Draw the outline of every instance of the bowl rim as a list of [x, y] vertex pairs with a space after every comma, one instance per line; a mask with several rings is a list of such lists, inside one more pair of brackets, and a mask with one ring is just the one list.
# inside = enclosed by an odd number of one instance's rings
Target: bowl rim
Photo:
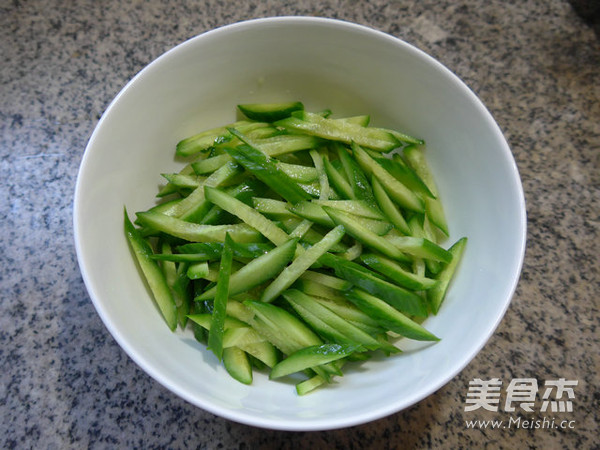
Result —
[[[128, 81], [108, 105], [96, 125], [85, 148], [80, 164], [76, 181], [73, 205], [73, 225], [76, 255], [80, 272], [90, 298], [104, 325], [126, 354], [147, 374], [161, 385], [189, 403], [213, 414], [238, 423], [267, 429], [293, 431], [314, 431], [338, 429], [359, 425], [383, 418], [412, 406], [433, 394], [455, 377], [469, 364], [487, 343], [504, 317], [516, 290], [523, 266], [526, 247], [527, 231], [527, 217], [524, 192], [517, 165], [513, 155], [499, 126], [483, 103], [465, 82], [439, 61], [413, 45], [397, 37], [369, 26], [334, 18], [285, 15], [244, 20], [220, 26], [186, 39], [160, 55], [144, 67]], [[80, 238], [80, 220], [79, 216], [83, 179], [82, 175], [95, 140], [112, 109], [137, 80], [171, 54], [191, 45], [196, 41], [210, 36], [230, 33], [241, 29], [275, 23], [298, 24], [317, 24], [321, 26], [330, 26], [357, 31], [394, 44], [414, 53], [442, 71], [464, 89], [487, 119], [492, 124], [504, 145], [504, 157], [511, 165], [512, 185], [517, 188], [520, 233], [518, 240], [518, 261], [510, 275], [511, 283], [501, 312], [489, 326], [488, 333], [470, 353], [462, 356], [461, 363], [435, 383], [422, 390], [422, 394], [408, 402], [394, 401], [374, 411], [356, 414], [336, 420], [306, 421], [281, 420], [264, 417], [225, 408], [206, 401], [199, 401], [161, 376], [155, 369], [139, 356], [133, 345], [128, 342], [114, 326], [93, 288], [92, 276], [85, 265], [83, 244]]]

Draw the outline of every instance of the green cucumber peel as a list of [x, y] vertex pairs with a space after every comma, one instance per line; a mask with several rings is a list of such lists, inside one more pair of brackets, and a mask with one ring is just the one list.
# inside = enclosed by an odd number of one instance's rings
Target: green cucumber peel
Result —
[[150, 289], [153, 298], [167, 324], [173, 332], [177, 326], [177, 307], [169, 286], [168, 285], [164, 274], [156, 261], [151, 258], [153, 251], [149, 243], [145, 240], [134, 226], [130, 220], [126, 209], [124, 209], [124, 230], [131, 249], [146, 281]]
[[347, 299], [353, 303], [364, 312], [373, 318], [383, 327], [410, 339], [422, 341], [437, 341], [441, 340], [423, 327], [382, 300], [366, 292], [356, 288], [345, 293]]
[[226, 235], [219, 268], [219, 277], [217, 282], [211, 323], [208, 336], [208, 347], [221, 361], [223, 357], [223, 340], [227, 303], [229, 295], [229, 281], [231, 272], [233, 256], [233, 252], [231, 247], [232, 241], [228, 233]]
[[321, 344], [300, 349], [286, 358], [273, 367], [269, 376], [270, 379], [275, 379], [311, 368], [332, 362], [344, 358], [348, 356], [357, 350], [358, 346], [349, 344]]

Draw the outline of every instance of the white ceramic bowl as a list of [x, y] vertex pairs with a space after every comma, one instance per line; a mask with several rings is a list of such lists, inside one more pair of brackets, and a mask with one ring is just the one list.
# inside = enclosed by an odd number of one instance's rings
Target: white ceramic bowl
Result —
[[[74, 205], [75, 242], [81, 271], [91, 299], [107, 328], [129, 356], [155, 380], [194, 405], [228, 419], [260, 427], [290, 430], [320, 430], [356, 425], [386, 416], [416, 403], [443, 386], [471, 361], [495, 330], [509, 304], [519, 278], [525, 246], [526, 220], [522, 187], [512, 154], [497, 124], [473, 92], [445, 67], [411, 45], [374, 29], [335, 20], [300, 17], [283, 17], [248, 21], [213, 30], [180, 44], [150, 64], [126, 85], [104, 113], [86, 148], [78, 177]], [[427, 155], [438, 182], [451, 230], [449, 243], [464, 235], [470, 239], [459, 271], [439, 315], [428, 319], [425, 326], [443, 340], [436, 344], [412, 349], [397, 357], [366, 362], [359, 370], [349, 372], [335, 384], [300, 398], [291, 384], [271, 381], [259, 373], [251, 386], [242, 385], [227, 375], [221, 364], [186, 332], [170, 332], [152, 302], [139, 275], [122, 230], [123, 206], [134, 212], [151, 207], [162, 173], [182, 167], [174, 158], [175, 142], [200, 130], [234, 121], [237, 103], [302, 100], [309, 111], [330, 108], [339, 115], [372, 114], [372, 124], [394, 127], [427, 140]]]

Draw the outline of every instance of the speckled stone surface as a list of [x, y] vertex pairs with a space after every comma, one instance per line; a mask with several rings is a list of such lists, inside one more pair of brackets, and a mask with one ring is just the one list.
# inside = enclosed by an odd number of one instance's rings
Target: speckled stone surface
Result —
[[[598, 428], [600, 403], [599, 371], [600, 137], [600, 40], [564, 0], [508, 2], [503, 0], [433, 1], [356, 0], [238, 1], [71, 1], [0, 1], [0, 218], [0, 448], [358, 448], [599, 448]], [[528, 214], [528, 244], [522, 277], [513, 301], [495, 335], [464, 371], [433, 395], [405, 411], [365, 425], [327, 432], [291, 433], [257, 429], [223, 420], [188, 404], [153, 381], [128, 358], [105, 329], [86, 292], [77, 265], [72, 234], [72, 202], [77, 171], [86, 144], [103, 110], [126, 82], [145, 65], [179, 42], [211, 28], [245, 19], [276, 15], [311, 15], [340, 18], [364, 24], [399, 37], [431, 54], [459, 75], [477, 93], [494, 115], [512, 147], [525, 189]], [[468, 428], [465, 420], [543, 419], [544, 413], [463, 411], [470, 380], [496, 378], [507, 384], [514, 378], [578, 380], [572, 412], [546, 414], [557, 422], [567, 418], [570, 428]]]

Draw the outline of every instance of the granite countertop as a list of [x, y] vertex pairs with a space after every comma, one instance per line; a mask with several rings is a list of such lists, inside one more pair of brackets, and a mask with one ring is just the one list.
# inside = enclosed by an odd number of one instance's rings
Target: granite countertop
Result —
[[[0, 448], [399, 448], [599, 448], [598, 429], [600, 403], [598, 310], [600, 237], [600, 39], [565, 0], [535, 0], [526, 2], [484, 1], [304, 0], [294, 1], [164, 1], [16, 0], [0, 4], [0, 141], [1, 145], [0, 322]], [[459, 75], [485, 102], [509, 141], [523, 181], [528, 211], [528, 245], [521, 280], [509, 310], [491, 340], [466, 368], [439, 391], [409, 409], [365, 425], [327, 432], [291, 433], [257, 429], [227, 421], [188, 404], [152, 380], [127, 357], [104, 327], [88, 296], [77, 265], [72, 231], [72, 202], [78, 168], [86, 144], [102, 112], [126, 82], [145, 65], [176, 44], [206, 30], [240, 20], [275, 15], [310, 15], [338, 18], [358, 22], [395, 35], [431, 54]], [[499, 378], [506, 385], [515, 378], [535, 379], [540, 384], [554, 380], [578, 381], [572, 392], [571, 412], [526, 413], [464, 411], [470, 380]], [[496, 430], [481, 424], [469, 429], [466, 420], [510, 419], [521, 417], [535, 422]]]

